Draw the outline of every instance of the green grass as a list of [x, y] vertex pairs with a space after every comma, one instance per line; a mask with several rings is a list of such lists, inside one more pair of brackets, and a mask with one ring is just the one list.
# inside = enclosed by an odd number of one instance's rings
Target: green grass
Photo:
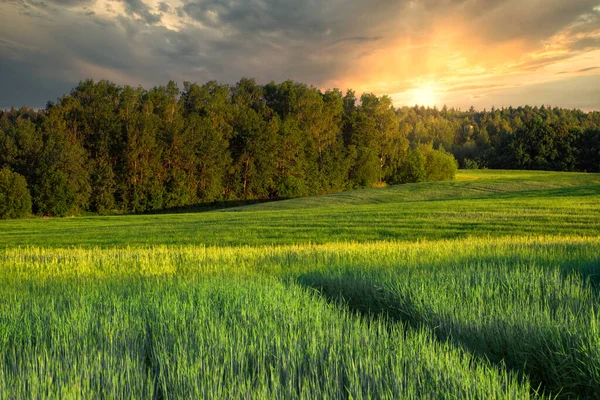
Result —
[[0, 222], [0, 321], [0, 398], [322, 398], [351, 399], [374, 398], [596, 398], [600, 390], [600, 175], [530, 172], [462, 171], [455, 182], [416, 184], [271, 203], [193, 214], [122, 216]]
[[[17, 287], [3, 292], [0, 298], [12, 306], [1, 310], [0, 394], [7, 398], [98, 398], [306, 398], [458, 398], [529, 397], [529, 387], [513, 374], [496, 369], [488, 363], [448, 344], [439, 343], [426, 331], [406, 331], [400, 326], [389, 326], [385, 320], [362, 320], [302, 288], [265, 277], [250, 280], [233, 276], [225, 278], [129, 278], [124, 281], [63, 280], [33, 287]], [[95, 257], [96, 262], [115, 262], [111, 257]]]
[[0, 221], [0, 246], [99, 247], [150, 245], [213, 245], [222, 246], [267, 245], [356, 241], [445, 239], [461, 237], [552, 234], [573, 235], [600, 235], [600, 174], [498, 171], [462, 171], [455, 182], [412, 184], [348, 192], [312, 198], [297, 199], [202, 213], [90, 217]]

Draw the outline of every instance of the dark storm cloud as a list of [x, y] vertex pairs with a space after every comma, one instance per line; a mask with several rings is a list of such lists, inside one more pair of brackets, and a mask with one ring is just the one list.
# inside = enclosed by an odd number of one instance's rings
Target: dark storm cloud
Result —
[[45, 0], [41, 1], [31, 0], [4, 0], [2, 1], [8, 4], [12, 4], [22, 9], [22, 10], [33, 9], [49, 11], [53, 11], [55, 8], [78, 7], [84, 7], [93, 4], [96, 0]]
[[[341, 39], [345, 37], [366, 38], [383, 35], [385, 29], [393, 22], [395, 30], [402, 22], [398, 14], [412, 2], [408, 0], [372, 0], [368, 2], [359, 0], [331, 0], [327, 1], [313, 0], [302, 1], [292, 0], [231, 0], [226, 2], [218, 0], [183, 0], [184, 4], [181, 8], [182, 13], [205, 26], [215, 29], [228, 35], [238, 33], [249, 35], [260, 33], [277, 34], [284, 38], [318, 43]], [[379, 30], [377, 34], [371, 33]]]
[[[58, 22], [44, 28], [46, 36], [42, 37], [35, 31], [30, 32], [29, 42], [39, 45], [19, 45], [17, 41], [26, 39], [15, 31], [16, 38], [4, 39], [0, 44], [0, 86], [2, 90], [0, 94], [0, 107], [27, 105], [38, 107], [44, 106], [48, 100], [53, 100], [66, 93], [80, 81], [88, 78], [113, 80], [121, 84], [149, 84], [159, 80], [163, 81], [167, 78], [160, 60], [137, 55], [135, 47], [137, 42], [133, 37], [126, 34], [120, 24], [113, 21], [109, 23], [102, 19], [94, 16], [82, 18], [82, 14], [59, 13], [54, 15]], [[15, 21], [15, 26], [20, 26], [19, 21]]]
[[[253, 76], [263, 83], [273, 80], [294, 79], [318, 85], [338, 77], [353, 66], [354, 60], [370, 46], [384, 39], [389, 30], [393, 15], [397, 15], [406, 5], [408, 1], [375, 0], [370, 2], [335, 0], [330, 1], [262, 0], [233, 0], [225, 2], [214, 0], [185, 0], [178, 13], [199, 23], [205, 29], [197, 34], [191, 29], [183, 29], [172, 37], [169, 45], [160, 52], [180, 52], [183, 62], [188, 63], [196, 57], [202, 59], [202, 71], [221, 80], [234, 81], [243, 76]], [[397, 29], [399, 23], [393, 22], [393, 28]]]
[[250, 32], [257, 31], [301, 31], [305, 34], [312, 32], [323, 32], [325, 28], [325, 22], [321, 16], [327, 2], [317, 2], [313, 1], [303, 2], [292, 0], [279, 1], [275, 0], [253, 0], [249, 1], [235, 0], [224, 2], [217, 0], [194, 0], [184, 3], [183, 10], [187, 15], [205, 25], [219, 28], [225, 26], [240, 31]]
[[9, 109], [12, 107], [18, 108], [25, 105], [35, 108], [43, 108], [49, 100], [54, 100], [59, 96], [68, 92], [73, 86], [73, 82], [59, 77], [52, 77], [45, 74], [41, 74], [38, 66], [32, 63], [7, 60], [2, 57], [0, 52], [0, 86], [2, 89], [0, 97], [0, 109]]
[[71, 27], [77, 29], [79, 35], [73, 35], [71, 30], [63, 27], [56, 27], [51, 30], [53, 40], [62, 44], [63, 46], [58, 54], [67, 59], [74, 58], [82, 60], [90, 64], [115, 69], [123, 70], [134, 68], [135, 64], [132, 60], [132, 53], [135, 50], [132, 42], [123, 37], [122, 31], [118, 25], [102, 25], [96, 23], [96, 18], [89, 17], [83, 20], [70, 21]]
[[171, 9], [171, 8], [168, 3], [164, 2], [160, 2], [158, 8], [160, 12], [165, 13], [169, 12]]
[[[22, 103], [40, 105], [65, 93], [80, 80], [90, 77], [111, 79], [121, 84], [163, 84], [170, 79], [200, 81], [212, 79], [231, 83], [243, 76], [251, 76], [263, 83], [291, 78], [317, 85], [336, 80], [354, 68], [357, 62], [394, 39], [402, 38], [419, 44], [435, 26], [438, 18], [456, 18], [456, 26], [467, 25], [488, 42], [502, 42], [516, 38], [537, 44], [579, 21], [570, 32], [585, 36], [570, 42], [571, 51], [579, 51], [600, 48], [597, 38], [584, 37], [599, 27], [600, 13], [594, 10], [600, 0], [493, 0], [328, 0], [185, 0], [178, 2], [162, 1], [153, 8], [148, 0], [120, 0], [126, 14], [112, 17], [102, 16], [102, 9], [114, 12], [110, 2], [94, 8], [94, 0], [0, 0], [0, 46], [1, 74], [0, 107]], [[558, 60], [546, 58], [523, 64], [518, 68], [535, 70]], [[177, 21], [177, 29], [164, 27], [166, 16]], [[29, 30], [18, 28], [29, 25]]]
[[159, 14], [151, 13], [152, 9], [145, 3], [141, 0], [123, 0], [124, 5], [127, 12], [131, 15], [136, 15], [143, 19], [146, 23], [151, 24], [155, 24], [161, 21], [161, 15]]
[[54, 5], [61, 6], [71, 7], [76, 6], [81, 6], [88, 5], [94, 2], [94, 0], [46, 0]]
[[511, 0], [506, 2], [494, 1], [476, 2], [482, 4], [480, 14], [473, 16], [477, 24], [481, 26], [481, 33], [491, 40], [498, 41], [517, 39], [543, 40], [562, 30], [578, 19], [581, 15], [593, 12], [594, 7], [599, 5], [598, 0], [547, 0], [519, 1]]

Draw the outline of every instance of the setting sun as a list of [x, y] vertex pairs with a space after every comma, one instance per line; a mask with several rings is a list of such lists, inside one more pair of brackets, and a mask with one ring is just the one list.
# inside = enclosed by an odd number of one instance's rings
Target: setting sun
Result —
[[432, 107], [436, 105], [437, 98], [436, 97], [436, 92], [430, 87], [422, 87], [412, 91], [411, 95], [412, 97], [412, 102], [409, 104], [415, 104]]
[[433, 86], [428, 84], [420, 87], [411, 89], [392, 95], [392, 98], [395, 104], [407, 106], [413, 106], [415, 105], [428, 107], [439, 106], [441, 101], [438, 91]]

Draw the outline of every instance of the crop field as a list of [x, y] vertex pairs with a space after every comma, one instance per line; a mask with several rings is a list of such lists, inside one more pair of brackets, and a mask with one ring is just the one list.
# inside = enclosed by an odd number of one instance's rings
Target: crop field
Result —
[[373, 398], [456, 399], [599, 398], [600, 382], [600, 174], [488, 171], [461, 171], [455, 182], [413, 184], [194, 213], [84, 217], [60, 219], [32, 219], [0, 222], [0, 399], [58, 398], [201, 398], [362, 399]]

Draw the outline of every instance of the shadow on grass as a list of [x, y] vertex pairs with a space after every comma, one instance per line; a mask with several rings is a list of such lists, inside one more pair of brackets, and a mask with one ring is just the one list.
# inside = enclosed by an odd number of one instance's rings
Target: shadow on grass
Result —
[[561, 271], [564, 277], [566, 277], [574, 273], [578, 274], [581, 278], [582, 284], [587, 285], [593, 288], [596, 293], [600, 293], [600, 260], [592, 260], [576, 267], [561, 266]]
[[370, 318], [381, 317], [392, 323], [401, 323], [408, 329], [429, 329], [437, 340], [450, 343], [499, 366], [508, 368], [522, 377], [527, 376], [532, 384], [532, 392], [559, 398], [595, 398], [600, 392], [600, 374], [595, 345], [586, 346], [591, 340], [579, 330], [565, 331], [559, 327], [513, 324], [505, 319], [493, 317], [482, 323], [473, 324], [455, 320], [449, 315], [437, 315], [423, 300], [406, 293], [388, 290], [374, 279], [348, 274], [330, 276], [320, 273], [308, 273], [297, 278], [295, 283], [314, 289], [329, 302], [344, 306], [356, 313]]
[[[556, 197], [577, 197], [600, 196], [600, 185], [594, 184], [550, 189], [528, 189], [508, 190], [500, 188], [481, 186], [467, 186], [463, 188], [468, 191], [476, 190], [483, 193], [475, 193], [469, 192], [465, 195], [457, 195], [457, 191], [443, 190], [432, 198], [404, 199], [400, 200], [401, 203], [426, 202], [440, 202], [452, 200], [511, 200]], [[193, 213], [209, 212], [266, 203], [278, 202], [297, 198], [280, 197], [282, 198], [269, 198], [245, 200], [221, 200], [178, 207], [170, 207], [142, 212], [124, 212], [88, 213], [92, 216], [99, 215], [147, 215]], [[425, 182], [413, 187], [412, 194], [430, 190], [430, 185], [439, 185], [439, 182]], [[386, 200], [375, 197], [368, 197], [363, 204], [381, 204], [390, 203], [390, 200]], [[357, 190], [330, 193], [326, 196], [354, 195]], [[394, 185], [387, 188], [404, 187], [408, 185]], [[447, 183], [454, 184], [458, 181], [452, 181]]]
[[[264, 199], [242, 200], [222, 200], [211, 202], [207, 202], [177, 207], [169, 207], [151, 210], [137, 212], [133, 211], [111, 210], [100, 212], [84, 212], [78, 215], [80, 217], [90, 217], [101, 216], [105, 217], [128, 216], [159, 215], [179, 214], [198, 213], [208, 212], [231, 209], [239, 207], [249, 206], [259, 204], [283, 201], [289, 199], [283, 198], [278, 199]], [[61, 219], [64, 217], [50, 217], [44, 216], [43, 219]], [[34, 216], [33, 218], [38, 218]]]
[[156, 210], [152, 210], [139, 213], [134, 212], [121, 214], [119, 215], [150, 215], [171, 214], [194, 213], [198, 213], [223, 210], [246, 206], [281, 201], [286, 199], [258, 199], [254, 200], [240, 200], [218, 201], [207, 203], [201, 203], [193, 205], [178, 207], [173, 207]]

